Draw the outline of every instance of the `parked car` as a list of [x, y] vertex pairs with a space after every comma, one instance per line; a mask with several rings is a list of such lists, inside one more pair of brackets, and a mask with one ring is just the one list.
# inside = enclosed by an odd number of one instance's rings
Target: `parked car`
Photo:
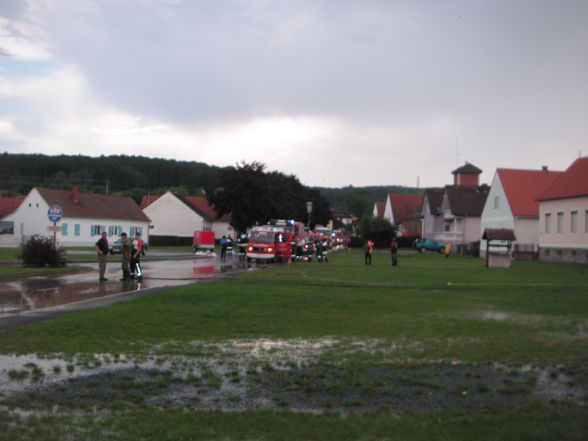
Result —
[[112, 242], [110, 242], [109, 250], [110, 254], [119, 254], [121, 253], [122, 245], [122, 241], [120, 238]]
[[[110, 243], [109, 250], [110, 254], [120, 254], [122, 251], [122, 241], [120, 238]], [[143, 248], [141, 254], [144, 255], [146, 254], [148, 248], [148, 244], [144, 242]]]
[[440, 253], [443, 252], [446, 244], [441, 242], [436, 241], [431, 239], [426, 239], [422, 238], [416, 240], [414, 244], [414, 248], [418, 251], [422, 253], [429, 251], [436, 251]]

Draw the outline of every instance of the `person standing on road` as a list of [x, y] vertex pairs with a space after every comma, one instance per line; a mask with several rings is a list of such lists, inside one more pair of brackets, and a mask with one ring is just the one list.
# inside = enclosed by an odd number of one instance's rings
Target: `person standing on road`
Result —
[[128, 238], [126, 233], [123, 232], [121, 235], [122, 247], [121, 245], [122, 267], [122, 276], [121, 280], [126, 280], [130, 279], [131, 272], [130, 268], [132, 248], [132, 241]]
[[398, 249], [398, 244], [395, 238], [394, 238], [391, 243], [390, 246], [391, 252], [392, 266], [396, 266], [397, 265], [397, 261], [398, 253], [397, 255]]
[[226, 238], [227, 237], [223, 235], [220, 241], [221, 250], [220, 257], [221, 261], [225, 262], [227, 252], [228, 242]]
[[131, 269], [131, 278], [135, 278], [141, 280], [143, 276], [140, 261], [141, 257], [141, 253], [143, 249], [144, 245], [139, 232], [135, 232], [135, 238], [132, 243]]
[[106, 231], [101, 233], [101, 238], [95, 243], [95, 247], [97, 252], [99, 267], [99, 281], [102, 282], [107, 280], [105, 277], [105, 273], [107, 261], [107, 256], [109, 251], [109, 247], [108, 242], [107, 235]]

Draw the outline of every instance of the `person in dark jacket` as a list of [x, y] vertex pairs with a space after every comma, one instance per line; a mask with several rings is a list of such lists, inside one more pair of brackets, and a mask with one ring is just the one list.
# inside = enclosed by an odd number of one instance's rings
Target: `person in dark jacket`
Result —
[[122, 244], [121, 248], [122, 266], [122, 276], [121, 280], [127, 280], [131, 278], [130, 276], [131, 272], [130, 268], [132, 248], [132, 241], [128, 238], [126, 233], [123, 232], [121, 235], [121, 240]]
[[99, 281], [103, 282], [107, 280], [105, 277], [105, 273], [107, 261], [107, 257], [109, 250], [109, 246], [108, 244], [107, 233], [102, 231], [101, 238], [95, 243], [95, 247], [97, 252], [99, 267]]
[[398, 253], [397, 255], [398, 249], [398, 244], [395, 238], [394, 238], [390, 245], [391, 255], [392, 262], [392, 266], [396, 266], [397, 265], [397, 261]]

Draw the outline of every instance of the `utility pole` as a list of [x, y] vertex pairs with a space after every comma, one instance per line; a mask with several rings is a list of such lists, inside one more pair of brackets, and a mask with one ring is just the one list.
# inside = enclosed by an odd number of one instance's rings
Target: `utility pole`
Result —
[[109, 193], [109, 182], [111, 182], [107, 179], [105, 182], [105, 194], [108, 195]]

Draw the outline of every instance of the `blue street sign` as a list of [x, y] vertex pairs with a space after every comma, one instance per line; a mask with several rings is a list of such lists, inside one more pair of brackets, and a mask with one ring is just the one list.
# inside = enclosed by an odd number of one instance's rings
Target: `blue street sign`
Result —
[[56, 223], [63, 217], [63, 212], [62, 208], [58, 205], [53, 205], [48, 208], [48, 212], [47, 213], [48, 217], [51, 222]]

